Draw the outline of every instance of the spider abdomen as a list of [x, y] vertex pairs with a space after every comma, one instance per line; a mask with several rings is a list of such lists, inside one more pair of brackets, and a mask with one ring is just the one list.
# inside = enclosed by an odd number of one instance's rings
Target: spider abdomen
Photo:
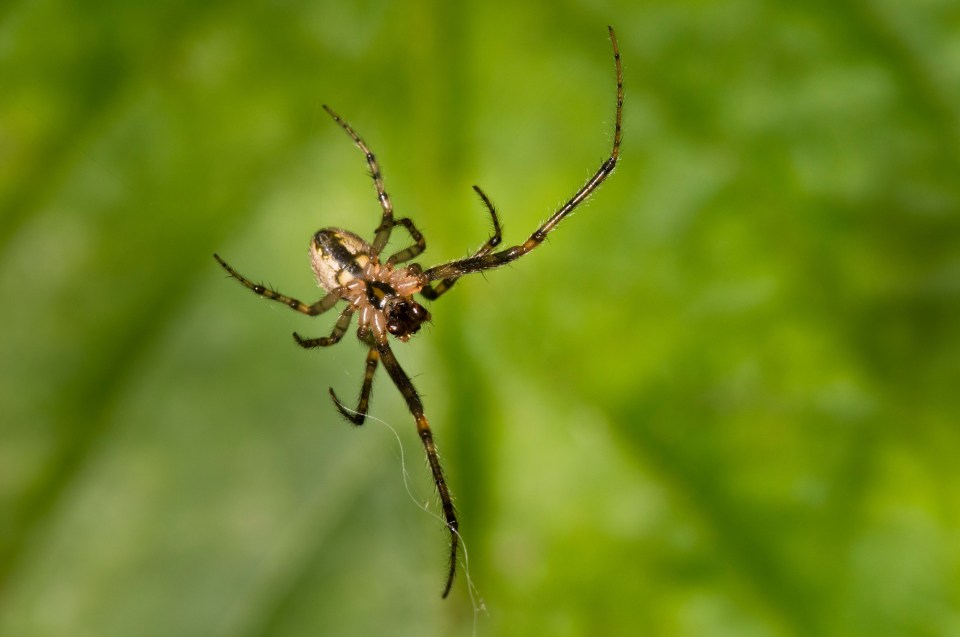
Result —
[[328, 292], [345, 285], [351, 281], [362, 276], [365, 268], [370, 260], [371, 245], [355, 234], [338, 228], [326, 228], [317, 232], [312, 239], [309, 250], [312, 266], [319, 286]]

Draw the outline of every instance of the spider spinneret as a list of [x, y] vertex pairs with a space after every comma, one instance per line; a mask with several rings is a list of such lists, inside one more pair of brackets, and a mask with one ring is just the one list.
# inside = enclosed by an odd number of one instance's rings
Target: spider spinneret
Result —
[[[351, 126], [324, 104], [324, 108], [364, 154], [383, 215], [371, 243], [348, 231], [336, 228], [326, 228], [315, 233], [308, 250], [317, 283], [327, 293], [315, 303], [308, 304], [253, 282], [241, 275], [216, 254], [215, 258], [228, 274], [256, 294], [281, 303], [308, 316], [316, 316], [333, 308], [340, 300], [346, 303], [329, 336], [307, 339], [294, 332], [294, 340], [304, 348], [326, 347], [338, 343], [348, 330], [354, 314], [358, 315], [357, 337], [369, 346], [357, 409], [347, 409], [331, 388], [329, 392], [339, 413], [356, 425], [362, 425], [366, 418], [373, 378], [381, 362], [404, 399], [414, 418], [440, 500], [445, 522], [451, 537], [447, 577], [442, 596], [448, 595], [454, 579], [459, 541], [459, 524], [420, 397], [410, 379], [399, 364], [389, 344], [389, 335], [405, 342], [431, 318], [428, 310], [413, 298], [417, 293], [431, 302], [447, 292], [461, 276], [500, 267], [517, 259], [539, 246], [559, 223], [595, 191], [614, 169], [620, 155], [623, 96], [622, 70], [619, 50], [613, 27], [608, 27], [614, 54], [617, 95], [613, 144], [610, 155], [588, 181], [521, 244], [495, 252], [502, 239], [497, 212], [487, 196], [477, 185], [473, 187], [492, 218], [493, 234], [471, 256], [424, 269], [416, 263], [400, 266], [426, 250], [426, 240], [409, 218], [394, 218], [393, 204], [384, 188], [381, 170], [375, 156]], [[380, 256], [396, 226], [403, 226], [415, 243], [381, 261]]]

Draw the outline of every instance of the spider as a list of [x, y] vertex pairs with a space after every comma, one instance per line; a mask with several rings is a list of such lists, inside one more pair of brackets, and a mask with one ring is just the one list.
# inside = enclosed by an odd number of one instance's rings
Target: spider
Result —
[[[395, 218], [392, 203], [385, 189], [380, 167], [374, 154], [349, 124], [325, 104], [325, 110], [364, 154], [382, 211], [382, 218], [370, 243], [353, 233], [339, 228], [324, 228], [315, 233], [309, 246], [309, 254], [317, 281], [326, 294], [316, 302], [308, 304], [245, 278], [217, 255], [212, 255], [230, 276], [258, 295], [281, 303], [307, 316], [316, 316], [331, 310], [340, 300], [346, 303], [328, 337], [305, 338], [295, 332], [292, 337], [303, 348], [327, 347], [338, 343], [346, 333], [354, 314], [358, 315], [357, 337], [369, 347], [357, 409], [348, 409], [331, 387], [329, 392], [335, 407], [344, 418], [356, 425], [362, 425], [366, 419], [374, 374], [381, 363], [402, 395], [415, 421], [441, 504], [446, 526], [450, 533], [449, 563], [442, 597], [447, 598], [454, 580], [459, 542], [459, 524], [421, 399], [409, 377], [399, 364], [390, 346], [390, 335], [405, 343], [431, 318], [430, 312], [413, 298], [417, 294], [431, 301], [438, 299], [462, 276], [500, 267], [516, 260], [539, 246], [556, 226], [594, 192], [614, 170], [620, 154], [623, 92], [621, 59], [614, 30], [608, 27], [614, 55], [616, 78], [616, 110], [612, 152], [589, 180], [521, 244], [495, 251], [502, 238], [498, 215], [488, 196], [477, 186], [473, 187], [491, 217], [493, 233], [471, 256], [423, 269], [418, 263], [408, 263], [426, 249], [425, 238], [409, 218]], [[383, 259], [381, 254], [396, 226], [404, 226], [414, 244]]]

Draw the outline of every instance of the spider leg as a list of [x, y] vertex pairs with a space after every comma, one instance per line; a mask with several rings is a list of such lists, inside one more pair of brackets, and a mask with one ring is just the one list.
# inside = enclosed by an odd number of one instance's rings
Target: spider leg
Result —
[[212, 255], [229, 275], [260, 296], [279, 302], [297, 311], [310, 316], [315, 316], [327, 311], [333, 307], [343, 294], [343, 288], [336, 288], [328, 293], [318, 301], [310, 305], [303, 302], [270, 289], [260, 284], [256, 284], [241, 275], [216, 254]]
[[450, 262], [433, 267], [424, 272], [424, 280], [453, 279], [466, 274], [500, 267], [517, 259], [531, 251], [541, 244], [552, 230], [598, 188], [613, 171], [619, 158], [622, 138], [622, 118], [623, 94], [622, 65], [617, 41], [613, 28], [608, 27], [613, 49], [616, 73], [617, 95], [614, 136], [611, 153], [592, 177], [564, 204], [558, 209], [523, 243], [495, 253], [478, 255]]
[[390, 256], [386, 262], [386, 266], [390, 266], [407, 261], [415, 257], [421, 253], [426, 249], [426, 241], [422, 234], [415, 226], [411, 219], [407, 218], [402, 218], [394, 221], [394, 226], [403, 225], [416, 243], [413, 245]]
[[354, 424], [359, 426], [363, 424], [367, 414], [373, 379], [378, 366], [379, 352], [375, 346], [371, 346], [366, 359], [364, 377], [359, 400], [356, 410], [349, 410], [340, 400], [332, 388], [328, 389], [336, 407], [342, 416]]
[[[477, 257], [485, 255], [498, 245], [499, 245], [502, 239], [502, 231], [498, 216], [494, 207], [488, 196], [481, 190], [479, 186], [474, 185], [473, 188], [480, 198], [490, 213], [494, 229], [493, 235], [474, 253], [473, 257]], [[459, 276], [454, 276], [442, 280], [434, 287], [427, 285], [421, 290], [421, 294], [426, 298], [430, 300], [436, 300], [453, 286]]]
[[415, 419], [419, 436], [420, 436], [440, 499], [446, 524], [451, 536], [451, 542], [448, 575], [442, 594], [444, 598], [449, 594], [455, 574], [457, 551], [459, 540], [458, 529], [459, 525], [448, 488], [446, 483], [428, 421], [424, 413], [422, 403], [414, 386], [394, 356], [387, 342], [377, 343], [376, 348], [389, 375], [405, 399], [411, 413]]
[[294, 331], [293, 336], [296, 342], [302, 347], [307, 348], [326, 347], [338, 343], [346, 332], [349, 327], [350, 322], [355, 309], [354, 305], [348, 305], [341, 313], [330, 335], [326, 337], [314, 338], [304, 338]]
[[351, 138], [355, 144], [365, 155], [372, 179], [376, 188], [378, 200], [383, 211], [382, 221], [377, 228], [370, 255], [373, 260], [377, 258], [389, 239], [391, 231], [395, 224], [393, 218], [393, 207], [389, 197], [384, 187], [381, 170], [375, 156], [370, 150], [360, 136], [354, 131], [352, 127], [329, 107], [323, 104], [324, 109], [334, 120]]

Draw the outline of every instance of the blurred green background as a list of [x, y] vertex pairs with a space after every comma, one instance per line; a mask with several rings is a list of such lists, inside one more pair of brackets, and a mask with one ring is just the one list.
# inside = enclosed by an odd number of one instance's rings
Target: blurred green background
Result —
[[[503, 635], [960, 635], [960, 5], [953, 0], [805, 2], [422, 2], [105, 2], [5, 0], [0, 12], [0, 634], [12, 636]], [[307, 300], [318, 298], [305, 251], [311, 234], [334, 225], [371, 236], [380, 214], [362, 157], [319, 106], [327, 102], [349, 120], [377, 153], [398, 212], [414, 218], [428, 238], [425, 266], [465, 255], [488, 236], [489, 219], [469, 187], [480, 183], [500, 208], [508, 244], [520, 241], [593, 172], [610, 148], [615, 86], [607, 23], [618, 28], [627, 90], [623, 160], [612, 179], [539, 250], [509, 268], [466, 279], [431, 308], [435, 323], [395, 351], [423, 395], [457, 503], [479, 600], [471, 602], [462, 569], [450, 600], [440, 601], [447, 541], [442, 525], [416, 505], [437, 506], [411, 417], [384, 373], [376, 381], [371, 413], [398, 431], [414, 500], [405, 492], [398, 439], [378, 420], [354, 429], [336, 415], [326, 387], [353, 400], [362, 379], [364, 349], [351, 337], [328, 351], [303, 352], [289, 334], [325, 335], [333, 317], [312, 320], [260, 299], [226, 278], [211, 256], [215, 250], [243, 273]]]

